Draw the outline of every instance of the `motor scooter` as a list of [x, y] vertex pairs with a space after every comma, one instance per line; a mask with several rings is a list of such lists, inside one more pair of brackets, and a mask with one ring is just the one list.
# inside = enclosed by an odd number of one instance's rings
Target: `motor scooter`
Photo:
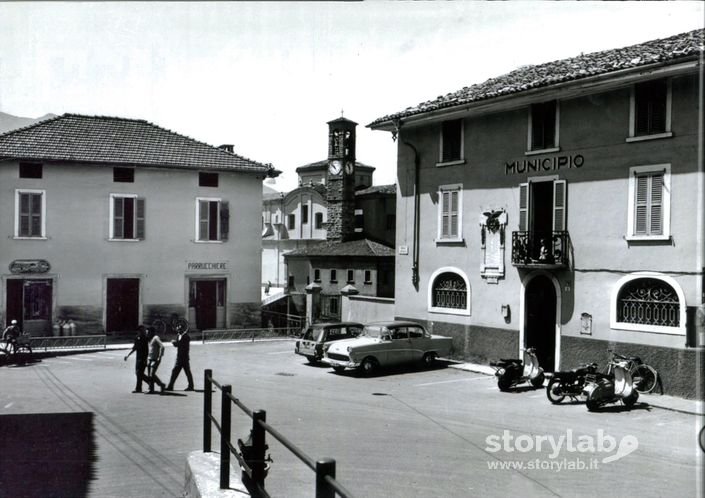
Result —
[[549, 382], [546, 388], [546, 394], [548, 399], [554, 404], [559, 404], [564, 400], [566, 396], [570, 397], [573, 401], [577, 400], [577, 397], [582, 395], [586, 380], [586, 375], [597, 373], [597, 363], [589, 363], [568, 371], [563, 371], [555, 372]]
[[537, 388], [543, 385], [545, 377], [543, 369], [539, 366], [539, 362], [535, 353], [535, 348], [521, 349], [524, 353], [524, 359], [500, 359], [489, 364], [496, 369], [497, 384], [500, 391], [508, 391], [510, 388], [527, 381], [531, 383], [532, 386]]
[[612, 359], [608, 364], [607, 374], [587, 374], [583, 395], [586, 396], [586, 406], [589, 411], [595, 411], [605, 404], [617, 402], [621, 400], [624, 405], [630, 408], [638, 401], [639, 394], [635, 388], [634, 383], [628, 365], [628, 361]]

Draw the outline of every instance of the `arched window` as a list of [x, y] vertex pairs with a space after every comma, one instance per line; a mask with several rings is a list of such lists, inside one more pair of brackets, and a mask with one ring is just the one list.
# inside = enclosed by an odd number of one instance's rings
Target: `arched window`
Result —
[[681, 304], [676, 290], [663, 280], [652, 278], [638, 278], [629, 281], [619, 289], [616, 306], [617, 322], [621, 323], [662, 327], [680, 327]]
[[432, 307], [437, 308], [458, 309], [463, 310], [467, 309], [467, 287], [464, 280], [461, 276], [451, 272], [446, 272], [438, 275], [433, 282], [432, 299]]

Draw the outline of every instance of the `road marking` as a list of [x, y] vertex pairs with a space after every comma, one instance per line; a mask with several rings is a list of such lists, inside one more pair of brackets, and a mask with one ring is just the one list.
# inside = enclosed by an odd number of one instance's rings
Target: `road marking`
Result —
[[11, 402], [9, 403], [3, 407], [5, 408], [3, 409], [7, 409], [11, 407], [14, 403], [15, 402]]
[[490, 379], [493, 377], [485, 376], [480, 377], [473, 377], [460, 379], [456, 379], [443, 381], [432, 382], [420, 384], [415, 385], [414, 387], [420, 387], [440, 384], [470, 381], [484, 379]]
[[71, 360], [86, 361], [95, 361], [91, 358], [88, 358], [76, 356], [71, 358], [73, 359]]
[[289, 350], [285, 351], [273, 352], [269, 352], [266, 354], [271, 355], [282, 354], [286, 354], [293, 353], [293, 351], [288, 351]]

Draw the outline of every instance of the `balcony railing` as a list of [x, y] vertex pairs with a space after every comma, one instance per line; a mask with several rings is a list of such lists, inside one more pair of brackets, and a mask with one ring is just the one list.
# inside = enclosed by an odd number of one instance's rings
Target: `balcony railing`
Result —
[[567, 231], [538, 232], [534, 231], [521, 231], [512, 233], [512, 264], [517, 267], [563, 268], [569, 265], [569, 257], [570, 238]]

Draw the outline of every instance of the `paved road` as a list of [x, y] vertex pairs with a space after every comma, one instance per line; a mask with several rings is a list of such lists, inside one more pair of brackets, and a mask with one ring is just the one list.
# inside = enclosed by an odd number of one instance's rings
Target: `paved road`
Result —
[[[292, 353], [292, 341], [276, 342], [218, 344], [192, 347], [192, 365], [198, 389], [202, 388], [202, 369], [211, 367], [220, 383], [233, 385], [233, 393], [251, 409], [266, 409], [268, 421], [313, 458], [336, 457], [339, 480], [358, 497], [575, 496], [696, 496], [696, 481], [703, 458], [695, 437], [701, 421], [690, 415], [642, 407], [629, 411], [614, 409], [601, 413], [588, 413], [583, 404], [550, 405], [543, 390], [499, 393], [492, 377], [450, 368], [398, 371], [372, 378], [333, 374], [329, 369], [310, 365]], [[201, 447], [201, 392], [176, 392], [167, 396], [132, 395], [134, 358], [122, 362], [124, 351], [107, 351], [45, 360], [26, 367], [0, 368], [0, 415], [43, 413], [62, 421], [58, 414], [92, 413], [95, 462], [88, 497], [181, 496], [186, 454]], [[313, 497], [314, 474], [271, 438], [269, 444], [274, 463], [266, 484], [274, 497]], [[234, 407], [233, 439], [247, 436], [251, 421]], [[169, 351], [162, 368], [162, 378], [167, 377], [175, 352]], [[182, 373], [177, 390], [187, 385]], [[617, 446], [627, 455], [609, 462], [620, 454]], [[570, 470], [581, 465], [588, 469]]]

